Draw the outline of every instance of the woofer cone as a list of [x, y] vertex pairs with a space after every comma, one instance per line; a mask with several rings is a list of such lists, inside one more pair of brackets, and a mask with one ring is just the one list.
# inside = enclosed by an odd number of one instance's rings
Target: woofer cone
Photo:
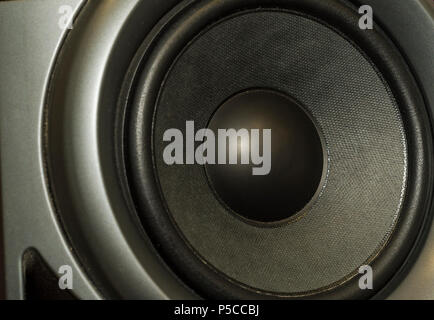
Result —
[[[381, 290], [402, 264], [412, 247], [430, 207], [432, 173], [431, 166], [432, 161], [431, 138], [428, 118], [422, 97], [408, 68], [397, 50], [377, 25], [373, 31], [364, 32], [359, 29], [357, 23], [359, 17], [356, 10], [350, 4], [337, 1], [322, 3], [315, 1], [223, 1], [185, 2], [167, 15], [147, 38], [138, 53], [130, 70], [135, 70], [126, 81], [130, 104], [126, 105], [126, 162], [131, 191], [143, 224], [164, 258], [180, 277], [196, 291], [207, 297], [219, 298], [312, 297], [343, 298], [368, 297]], [[383, 245], [364, 261], [374, 268], [374, 280], [377, 289], [373, 291], [361, 291], [358, 285], [357, 268], [339, 280], [322, 287], [304, 291], [287, 292], [262, 289], [229, 276], [217, 268], [199, 253], [178, 222], [173, 216], [164, 191], [161, 185], [162, 178], [156, 158], [159, 154], [158, 138], [163, 128], [167, 128], [169, 124], [158, 124], [161, 105], [163, 97], [162, 91], [169, 82], [170, 73], [184, 52], [199, 38], [228, 17], [235, 19], [248, 12], [255, 13], [267, 11], [299, 16], [326, 27], [345, 39], [371, 63], [398, 106], [405, 134], [406, 149], [404, 195], [391, 231], [385, 234]], [[198, 110], [189, 110], [178, 119], [186, 119], [185, 115]], [[199, 116], [199, 120], [206, 122], [210, 116]], [[176, 92], [174, 96], [183, 94], [180, 89]], [[172, 112], [178, 112], [176, 104]]]

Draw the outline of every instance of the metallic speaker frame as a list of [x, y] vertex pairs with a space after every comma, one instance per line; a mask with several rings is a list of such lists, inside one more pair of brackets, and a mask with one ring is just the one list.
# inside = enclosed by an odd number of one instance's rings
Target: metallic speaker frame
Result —
[[[119, 48], [141, 42], [139, 35], [131, 31], [138, 26], [151, 28], [159, 19], [142, 19], [134, 14], [134, 10], [152, 10], [161, 1], [148, 0], [96, 1], [74, 0], [48, 0], [40, 1], [0, 2], [0, 120], [1, 208], [3, 223], [6, 295], [8, 299], [24, 299], [22, 264], [23, 253], [30, 247], [38, 250], [51, 268], [56, 271], [63, 265], [71, 265], [74, 273], [74, 294], [81, 299], [123, 298], [162, 299], [199, 298], [177, 278], [158, 256], [149, 240], [137, 227], [134, 217], [124, 213], [128, 211], [122, 198], [122, 190], [113, 182], [116, 177], [108, 159], [114, 155], [114, 151], [98, 143], [101, 132], [109, 137], [111, 128], [105, 128], [98, 115], [102, 106], [113, 101], [109, 91], [101, 92], [108, 65], [118, 71], [121, 78], [128, 65], [116, 65], [116, 58], [123, 53]], [[434, 8], [429, 0], [397, 2], [393, 0], [364, 0], [374, 8], [374, 16], [405, 56], [424, 94], [426, 104], [434, 111], [434, 67], [431, 53], [434, 52]], [[68, 67], [62, 70], [62, 91], [79, 90], [80, 94], [67, 97], [63, 119], [69, 119], [61, 132], [67, 137], [63, 149], [72, 157], [65, 159], [66, 175], [75, 184], [63, 198], [70, 204], [71, 214], [75, 212], [75, 224], [82, 238], [79, 252], [73, 249], [57, 214], [52, 192], [47, 175], [44, 147], [44, 119], [45, 105], [50, 92], [50, 81], [59, 59], [66, 59]], [[426, 229], [427, 239], [423, 247], [412, 254], [415, 262], [408, 271], [404, 264], [401, 275], [405, 277], [398, 286], [378, 297], [396, 299], [409, 298], [434, 299], [434, 274], [433, 270], [434, 230], [429, 224]], [[66, 4], [72, 8], [75, 18], [72, 30], [58, 28], [59, 7]], [[153, 16], [161, 16], [177, 4], [176, 0], [169, 0], [156, 12], [152, 11]], [[132, 32], [129, 41], [119, 42], [123, 32]], [[87, 263], [87, 255], [100, 263]], [[398, 15], [402, 12], [412, 12], [404, 18]]]

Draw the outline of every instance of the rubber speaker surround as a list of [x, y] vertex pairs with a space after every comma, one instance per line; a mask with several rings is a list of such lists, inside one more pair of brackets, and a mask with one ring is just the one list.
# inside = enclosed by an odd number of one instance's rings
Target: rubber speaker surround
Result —
[[[397, 51], [376, 25], [374, 31], [361, 31], [357, 25], [359, 16], [354, 8], [342, 2], [295, 1], [219, 1], [185, 2], [168, 15], [145, 41], [131, 70], [137, 70], [126, 81], [131, 99], [127, 111], [127, 163], [132, 192], [143, 224], [165, 259], [186, 283], [205, 296], [219, 298], [310, 297], [367, 297], [374, 293], [359, 290], [356, 277], [358, 266], [368, 263], [373, 266], [376, 291], [380, 290], [404, 260], [416, 237], [427, 208], [431, 177], [423, 174], [431, 164], [430, 137], [422, 98], [408, 69]], [[245, 224], [228, 215], [212, 196], [200, 166], [167, 166], [162, 163], [162, 134], [166, 128], [183, 128], [186, 120], [195, 120], [198, 127], [203, 127], [216, 107], [231, 94], [254, 87], [273, 88], [294, 95], [308, 107], [324, 131], [327, 143], [329, 173], [324, 182], [324, 192], [313, 209], [286, 226], [265, 229]], [[349, 204], [338, 207], [333, 218], [324, 213], [333, 211], [333, 204]], [[292, 265], [281, 261], [282, 257], [295, 261]], [[262, 246], [263, 250], [254, 252], [248, 249]], [[353, 186], [361, 188], [347, 196]], [[298, 60], [290, 65], [286, 57]], [[295, 247], [286, 248], [291, 239]], [[335, 73], [341, 67], [341, 78]], [[324, 219], [313, 224], [311, 219]]]

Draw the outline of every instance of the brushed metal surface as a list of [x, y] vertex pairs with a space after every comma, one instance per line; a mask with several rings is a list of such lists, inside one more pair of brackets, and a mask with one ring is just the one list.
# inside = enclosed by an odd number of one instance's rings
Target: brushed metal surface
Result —
[[0, 122], [2, 204], [4, 235], [6, 294], [6, 299], [23, 299], [23, 278], [21, 266], [22, 253], [30, 246], [38, 250], [53, 270], [57, 271], [60, 266], [68, 264], [73, 268], [74, 278], [74, 294], [84, 299], [99, 299], [100, 295], [88, 280], [74, 257], [58, 223], [51, 205], [43, 173], [44, 164], [41, 153], [42, 115], [46, 90], [53, 64], [67, 30], [62, 30], [58, 25], [60, 15], [58, 11], [61, 5], [69, 5], [76, 14], [84, 1], [80, 0], [36, 0], [0, 3]]

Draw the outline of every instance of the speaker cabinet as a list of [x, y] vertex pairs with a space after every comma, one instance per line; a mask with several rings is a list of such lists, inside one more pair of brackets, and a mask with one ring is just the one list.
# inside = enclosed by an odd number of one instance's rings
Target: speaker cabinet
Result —
[[[59, 1], [0, 4], [1, 128], [2, 195], [6, 298], [24, 298], [38, 291], [28, 283], [37, 283], [39, 269], [46, 279], [58, 278], [65, 265], [73, 270], [74, 286], [67, 298], [94, 299], [359, 299], [410, 298], [433, 299], [434, 274], [430, 268], [434, 243], [432, 230], [433, 164], [432, 112], [434, 107], [434, 7], [432, 1], [352, 0], [243, 0], [89, 1], [69, 0], [62, 10]], [[22, 10], [34, 18], [21, 25], [14, 19]], [[29, 265], [27, 273], [22, 270], [23, 261], [40, 261]], [[71, 21], [60, 27], [65, 14]], [[5, 30], [17, 27], [17, 33], [9, 34]], [[19, 34], [29, 38], [23, 43], [18, 40]]]

